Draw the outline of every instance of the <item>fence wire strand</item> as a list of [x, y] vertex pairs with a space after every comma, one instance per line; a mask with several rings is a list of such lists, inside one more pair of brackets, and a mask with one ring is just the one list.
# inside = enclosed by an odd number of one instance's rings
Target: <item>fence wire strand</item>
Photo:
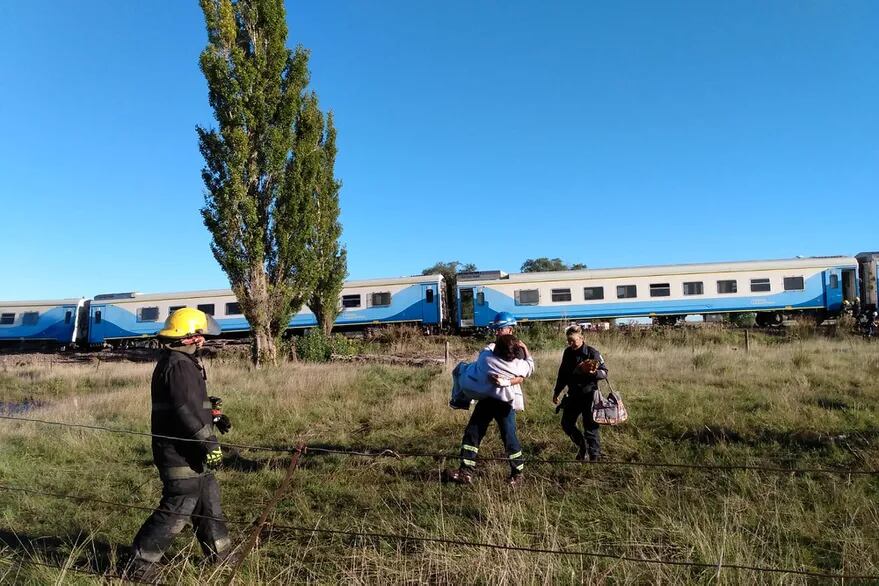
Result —
[[[799, 468], [750, 464], [699, 464], [611, 460], [602, 460], [587, 462], [581, 460], [560, 458], [548, 459], [531, 457], [523, 459], [526, 463], [556, 465], [571, 464], [595, 466], [637, 467], [651, 469], [726, 470], [727, 471], [738, 470], [788, 474], [825, 474], [850, 476], [861, 475], [871, 476], [879, 474], [879, 470], [865, 469]], [[325, 447], [307, 444], [305, 448], [314, 455], [320, 454], [370, 458], [428, 458], [440, 460], [459, 458], [458, 454], [435, 452], [401, 451], [386, 449], [371, 451]], [[0, 415], [0, 419], [78, 429], [172, 440], [184, 442], [205, 443], [205, 440], [164, 435], [146, 432], [95, 425], [80, 424], [6, 415]], [[255, 445], [221, 442], [222, 446], [250, 451], [294, 453], [300, 448], [296, 446], [283, 446]], [[487, 462], [509, 462], [507, 457], [491, 457], [479, 456], [477, 460]]]
[[[520, 552], [524, 553], [584, 557], [647, 564], [719, 570], [723, 569], [747, 571], [762, 573], [791, 574], [817, 578], [826, 578], [840, 580], [879, 581], [879, 574], [871, 575], [845, 574], [786, 568], [737, 564], [698, 562], [683, 560], [671, 560], [659, 558], [643, 558], [602, 552], [564, 549], [553, 549], [474, 541], [437, 537], [423, 537], [380, 532], [340, 530], [315, 527], [308, 527], [277, 523], [271, 523], [271, 529], [296, 533], [321, 534], [365, 538], [440, 544]], [[97, 503], [119, 508], [162, 512], [174, 515], [220, 521], [233, 525], [254, 525], [253, 521], [227, 519], [207, 515], [195, 514], [187, 515], [177, 512], [128, 503], [123, 503], [85, 496], [32, 489], [7, 485], [0, 485], [0, 490], [85, 502]]]

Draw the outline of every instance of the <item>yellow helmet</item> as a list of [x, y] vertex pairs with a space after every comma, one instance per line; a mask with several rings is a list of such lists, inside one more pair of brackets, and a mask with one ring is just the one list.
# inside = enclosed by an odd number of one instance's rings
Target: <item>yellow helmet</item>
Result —
[[184, 307], [173, 312], [166, 320], [164, 324], [164, 328], [158, 332], [158, 336], [169, 338], [183, 338], [195, 335], [219, 335], [221, 331], [219, 325], [212, 317], [197, 309], [189, 307]]

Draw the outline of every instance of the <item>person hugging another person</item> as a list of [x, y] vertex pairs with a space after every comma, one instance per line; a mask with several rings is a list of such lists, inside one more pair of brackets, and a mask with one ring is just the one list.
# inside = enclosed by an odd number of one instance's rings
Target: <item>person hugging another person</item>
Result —
[[525, 344], [510, 333], [514, 320], [512, 325], [499, 329], [495, 342], [481, 351], [476, 361], [469, 364], [462, 363], [455, 371], [456, 382], [465, 398], [465, 404], [451, 405], [468, 409], [471, 399], [477, 399], [476, 406], [465, 429], [462, 441], [460, 467], [448, 475], [453, 482], [463, 484], [472, 484], [479, 446], [492, 420], [497, 422], [511, 468], [509, 483], [515, 487], [523, 481], [524, 461], [516, 429], [516, 411], [524, 410], [524, 399], [521, 384], [533, 372], [534, 362]]
[[[567, 347], [564, 351], [552, 397], [553, 403], [559, 406], [562, 412], [561, 427], [578, 448], [576, 459], [585, 460], [588, 454], [589, 461], [597, 461], [601, 456], [599, 426], [593, 419], [592, 411], [594, 395], [598, 388], [598, 381], [607, 378], [607, 367], [599, 351], [584, 342], [582, 326], [572, 325], [566, 329]], [[577, 424], [581, 416], [583, 420], [583, 433], [579, 430]], [[560, 395], [567, 386], [567, 396], [560, 400]]]

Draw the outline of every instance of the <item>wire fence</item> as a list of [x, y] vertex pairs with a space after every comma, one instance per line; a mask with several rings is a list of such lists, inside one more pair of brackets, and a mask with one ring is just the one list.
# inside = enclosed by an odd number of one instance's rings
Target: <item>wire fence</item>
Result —
[[[731, 471], [737, 470], [787, 474], [825, 474], [849, 476], [872, 476], [879, 475], [879, 470], [867, 469], [838, 468], [790, 467], [771, 465], [749, 464], [713, 464], [691, 463], [653, 462], [602, 459], [597, 461], [587, 462], [574, 459], [525, 457], [525, 463], [555, 465], [580, 464], [604, 466], [634, 467], [650, 469], [665, 469]], [[460, 454], [437, 452], [396, 450], [392, 449], [364, 450], [333, 448], [310, 444], [305, 446], [311, 454], [343, 455], [352, 457], [405, 459], [403, 458], [427, 458], [441, 460], [457, 459]], [[69, 428], [163, 439], [184, 442], [205, 443], [205, 440], [164, 435], [147, 432], [94, 425], [81, 424], [5, 415], [0, 415], [0, 419], [21, 422]], [[292, 445], [256, 445], [221, 442], [223, 446], [240, 450], [288, 453], [294, 453], [300, 448]], [[509, 462], [508, 457], [493, 457], [479, 456], [477, 460], [487, 462]]]
[[[868, 581], [879, 581], [879, 574], [852, 574], [825, 572], [793, 568], [785, 568], [716, 562], [699, 562], [695, 561], [637, 557], [605, 552], [568, 549], [556, 549], [484, 542], [431, 536], [421, 536], [369, 531], [356, 531], [300, 526], [278, 523], [271, 523], [272, 531], [342, 536], [404, 542], [435, 543], [439, 544], [559, 556], [571, 556], [646, 564], [683, 567], [713, 571], [734, 570], [764, 573], [785, 574], [839, 580]], [[164, 510], [146, 506], [112, 501], [81, 495], [75, 495], [0, 484], [0, 490], [106, 505], [115, 508], [163, 512], [169, 514], [224, 522], [233, 525], [242, 525], [253, 526], [255, 522], [244, 520], [237, 520], [198, 514], [185, 515], [176, 511]]]

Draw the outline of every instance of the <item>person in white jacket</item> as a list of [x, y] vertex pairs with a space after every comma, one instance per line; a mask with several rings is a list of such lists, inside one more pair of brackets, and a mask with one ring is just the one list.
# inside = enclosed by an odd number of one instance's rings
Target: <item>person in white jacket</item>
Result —
[[450, 473], [451, 480], [463, 484], [472, 483], [479, 446], [492, 420], [497, 422], [511, 468], [510, 484], [515, 486], [521, 483], [523, 478], [524, 461], [516, 430], [515, 413], [524, 409], [524, 398], [520, 384], [533, 372], [534, 362], [526, 346], [511, 334], [497, 335], [496, 341], [481, 352], [476, 362], [469, 365], [458, 374], [458, 383], [469, 396], [479, 399], [464, 432], [461, 448], [461, 461], [459, 469]]

